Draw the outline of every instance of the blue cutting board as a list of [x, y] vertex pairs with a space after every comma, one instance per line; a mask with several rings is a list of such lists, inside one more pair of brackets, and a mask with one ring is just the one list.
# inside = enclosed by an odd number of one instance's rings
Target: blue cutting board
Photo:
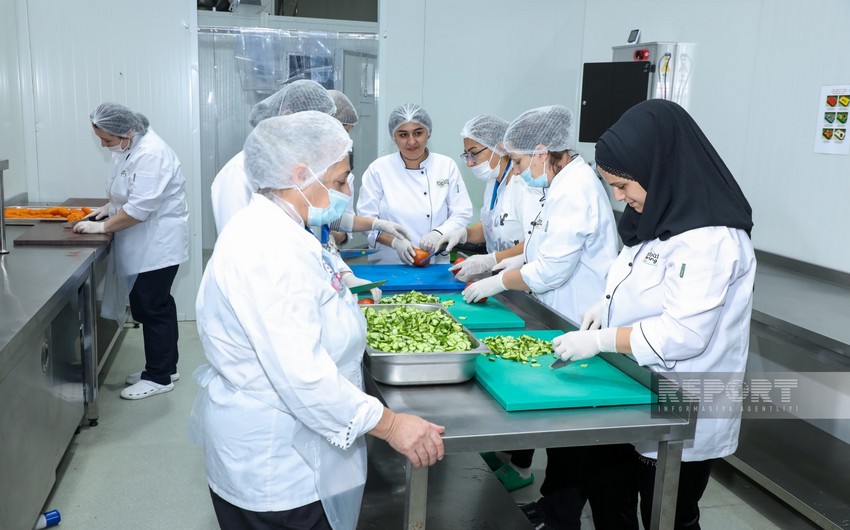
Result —
[[[476, 376], [480, 384], [509, 412], [518, 411], [569, 408], [646, 404], [656, 401], [655, 394], [598, 356], [590, 359], [576, 362], [556, 370], [549, 369], [555, 357], [550, 354], [536, 358], [542, 366], [538, 367], [498, 358], [493, 361], [483, 354], [476, 359]], [[524, 334], [547, 340], [551, 340], [564, 332], [551, 330], [539, 331], [506, 330], [474, 333], [477, 338], [499, 335], [518, 336]]]
[[366, 264], [362, 265], [351, 265], [351, 270], [357, 277], [371, 281], [389, 280], [381, 287], [382, 291], [408, 291], [412, 290], [423, 291], [450, 291], [458, 292], [463, 290], [465, 283], [455, 279], [453, 274], [448, 269], [451, 264], [434, 264], [423, 267], [416, 267], [404, 265], [393, 265]]
[[454, 303], [446, 308], [451, 315], [458, 319], [461, 324], [471, 331], [482, 330], [494, 330], [521, 329], [525, 327], [525, 321], [506, 307], [499, 301], [491, 297], [485, 303], [465, 303], [462, 294], [454, 294], [438, 295], [442, 301], [452, 300]]

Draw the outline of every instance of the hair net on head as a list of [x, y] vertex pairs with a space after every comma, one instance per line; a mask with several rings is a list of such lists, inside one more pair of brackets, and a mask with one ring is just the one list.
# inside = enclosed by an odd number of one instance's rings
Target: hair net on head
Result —
[[315, 111], [305, 111], [294, 114], [262, 120], [249, 135], [244, 145], [245, 168], [248, 179], [254, 190], [271, 189], [283, 189], [297, 187], [294, 181], [293, 167], [300, 162], [306, 164], [318, 178], [334, 164], [347, 157], [352, 145], [352, 140], [339, 121], [327, 114]]
[[390, 114], [388, 122], [390, 135], [394, 137], [396, 130], [405, 123], [412, 122], [418, 123], [425, 127], [430, 136], [432, 129], [432, 122], [430, 117], [426, 110], [420, 106], [415, 104], [405, 104], [395, 108]]
[[336, 105], [326, 89], [316, 82], [311, 80], [298, 80], [287, 85], [267, 98], [254, 105], [250, 118], [251, 125], [255, 126], [264, 119], [310, 110], [318, 111], [333, 115], [336, 111]]
[[[509, 153], [526, 154], [535, 154], [548, 151], [552, 152], [563, 151], [571, 147], [570, 131], [572, 126], [572, 112], [561, 105], [553, 105], [529, 110], [523, 113], [508, 126], [504, 138], [504, 147]], [[542, 150], [537, 147], [543, 145]]]
[[122, 105], [114, 103], [107, 102], [99, 105], [90, 115], [90, 120], [93, 125], [109, 134], [116, 136], [127, 137], [131, 131], [139, 135], [143, 135], [147, 132], [149, 125], [149, 119], [142, 114], [135, 112]]
[[506, 129], [509, 125], [507, 121], [496, 116], [483, 114], [476, 116], [466, 122], [461, 131], [461, 137], [470, 139], [492, 150], [502, 157], [506, 153], [502, 144]]
[[334, 115], [343, 125], [348, 125], [355, 126], [359, 119], [358, 114], [352, 102], [343, 92], [334, 89], [328, 91], [336, 106], [336, 111]]

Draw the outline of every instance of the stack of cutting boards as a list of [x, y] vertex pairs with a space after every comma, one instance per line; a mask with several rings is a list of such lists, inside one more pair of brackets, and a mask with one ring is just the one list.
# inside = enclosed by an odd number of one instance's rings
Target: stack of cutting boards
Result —
[[[646, 404], [654, 402], [655, 396], [651, 391], [598, 356], [586, 360], [575, 362], [554, 371], [549, 367], [556, 358], [550, 354], [536, 358], [542, 366], [535, 367], [515, 361], [481, 355], [476, 360], [476, 377], [480, 384], [508, 411], [520, 411], [568, 408]], [[564, 332], [555, 330], [498, 330], [486, 332], [472, 332], [479, 339], [492, 336], [519, 336], [525, 334], [537, 338], [550, 341]]]

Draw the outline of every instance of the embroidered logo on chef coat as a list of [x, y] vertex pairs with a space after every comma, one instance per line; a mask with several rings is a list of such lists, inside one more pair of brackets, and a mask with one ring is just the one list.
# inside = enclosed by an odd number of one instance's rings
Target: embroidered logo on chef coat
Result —
[[322, 266], [330, 276], [330, 282], [333, 289], [339, 294], [341, 294], [344, 288], [342, 280], [342, 274], [334, 270], [331, 264], [330, 256], [328, 255], [326, 250], [322, 250]]
[[650, 249], [645, 256], [643, 260], [643, 263], [648, 265], [655, 266], [658, 264], [659, 257], [660, 257], [659, 253], [651, 249]]
[[436, 183], [437, 188], [443, 188], [447, 187], [449, 182], [448, 178], [446, 178], [441, 180], [437, 180]]

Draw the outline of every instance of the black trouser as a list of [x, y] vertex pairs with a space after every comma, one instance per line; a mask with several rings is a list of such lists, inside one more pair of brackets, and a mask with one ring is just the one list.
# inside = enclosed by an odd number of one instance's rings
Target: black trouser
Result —
[[138, 274], [129, 296], [131, 311], [134, 319], [142, 324], [146, 364], [141, 376], [142, 379], [164, 385], [171, 384], [171, 374], [175, 373], [178, 360], [178, 330], [176, 305], [170, 291], [178, 269], [178, 264], [167, 267]]
[[[700, 530], [699, 519], [700, 515], [698, 503], [706, 488], [714, 461], [712, 460], [689, 462], [682, 462], [680, 471], [675, 518], [675, 529]], [[649, 528], [651, 517], [654, 484], [656, 472], [655, 462], [636, 453], [640, 493], [640, 504], [641, 518], [645, 528]]]
[[332, 530], [326, 517], [321, 502], [317, 501], [291, 510], [264, 512], [255, 512], [237, 507], [222, 498], [210, 489], [210, 493], [218, 523], [222, 530]]
[[628, 444], [562, 448], [547, 448], [547, 462], [545, 479], [540, 490], [543, 496], [537, 504], [551, 528], [561, 530], [580, 529], [581, 513], [586, 502], [590, 502], [595, 527], [601, 529], [637, 529], [637, 482], [634, 447]]

